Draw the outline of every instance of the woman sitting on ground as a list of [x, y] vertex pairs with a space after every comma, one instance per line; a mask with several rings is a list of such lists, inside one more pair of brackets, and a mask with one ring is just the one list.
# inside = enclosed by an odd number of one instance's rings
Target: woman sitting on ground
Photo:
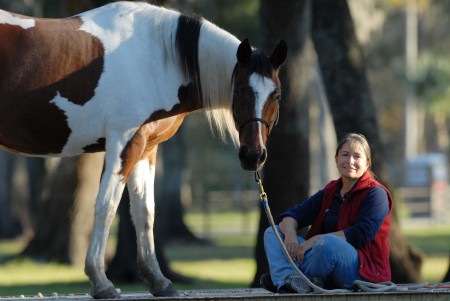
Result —
[[[294, 206], [279, 217], [277, 228], [291, 257], [297, 266], [314, 284], [328, 289], [337, 288], [350, 288], [355, 280], [378, 282], [390, 281], [391, 275], [389, 260], [390, 250], [388, 236], [390, 225], [390, 214], [393, 203], [391, 195], [385, 187], [375, 180], [370, 170], [371, 164], [371, 151], [367, 141], [363, 135], [352, 133], [347, 135], [339, 142], [335, 155], [335, 160], [340, 178], [329, 183], [321, 190], [303, 202]], [[290, 264], [278, 241], [272, 228], [267, 228], [264, 238], [265, 250], [269, 263], [270, 273], [262, 276], [261, 283], [265, 288], [280, 293], [306, 293], [312, 290]], [[298, 229], [311, 226], [305, 238], [297, 235]]]

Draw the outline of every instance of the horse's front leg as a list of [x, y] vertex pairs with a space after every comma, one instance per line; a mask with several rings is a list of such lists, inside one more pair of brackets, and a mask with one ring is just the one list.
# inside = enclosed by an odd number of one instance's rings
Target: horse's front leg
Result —
[[120, 155], [119, 150], [111, 150], [106, 153], [105, 160], [105, 169], [100, 184], [99, 192], [96, 200], [95, 209], [94, 224], [85, 264], [85, 272], [89, 278], [93, 286], [91, 292], [92, 297], [96, 299], [115, 299], [121, 297], [112, 284], [107, 278], [105, 274], [105, 257], [107, 241], [111, 224], [113, 220], [125, 186], [122, 181], [123, 177], [117, 173], [120, 168]]
[[127, 182], [130, 196], [131, 206], [131, 214], [136, 228], [138, 252], [137, 257], [138, 268], [141, 275], [148, 283], [150, 292], [155, 296], [178, 296], [178, 293], [170, 281], [162, 274], [155, 254], [154, 237], [153, 230], [155, 211], [154, 194], [155, 160], [157, 147], [155, 145], [150, 156], [151, 160], [141, 160], [135, 166]]

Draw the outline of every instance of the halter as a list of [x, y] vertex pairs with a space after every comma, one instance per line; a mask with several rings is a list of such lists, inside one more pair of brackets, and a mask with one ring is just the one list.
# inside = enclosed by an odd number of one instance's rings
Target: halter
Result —
[[239, 128], [239, 133], [242, 131], [245, 126], [252, 122], [259, 122], [263, 124], [267, 127], [268, 133], [268, 134], [270, 133], [270, 129], [272, 125], [275, 126], [277, 125], [279, 118], [279, 106], [275, 117], [272, 121], [268, 121], [260, 118], [251, 118], [242, 123]]

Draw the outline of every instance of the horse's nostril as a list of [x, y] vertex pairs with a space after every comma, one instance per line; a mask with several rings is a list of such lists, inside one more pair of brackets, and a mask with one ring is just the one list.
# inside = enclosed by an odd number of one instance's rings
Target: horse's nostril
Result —
[[244, 169], [249, 170], [256, 170], [266, 161], [267, 157], [267, 152], [266, 148], [256, 149], [258, 150], [250, 149], [249, 147], [245, 146], [241, 146], [240, 150], [239, 151], [239, 158], [241, 162], [241, 165]]
[[241, 161], [245, 160], [248, 156], [249, 150], [247, 146], [241, 146], [239, 152], [239, 158]]

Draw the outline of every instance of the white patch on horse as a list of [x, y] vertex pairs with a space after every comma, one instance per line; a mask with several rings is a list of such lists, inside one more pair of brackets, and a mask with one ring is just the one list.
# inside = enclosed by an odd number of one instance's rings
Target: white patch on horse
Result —
[[[178, 60], [173, 59], [167, 60], [166, 44], [174, 43], [165, 41], [174, 37], [168, 33], [165, 37], [155, 29], [163, 22], [167, 22], [166, 27], [176, 26], [177, 18], [164, 18], [160, 16], [161, 8], [156, 9], [144, 3], [134, 3], [120, 2], [103, 7], [78, 15], [84, 23], [80, 29], [94, 36], [100, 40], [105, 50], [104, 63], [104, 69], [95, 92], [95, 96], [82, 106], [77, 105], [58, 95], [52, 102], [65, 112], [69, 126], [72, 132], [63, 151], [64, 155], [82, 153], [82, 148], [89, 144], [94, 143], [99, 137], [106, 137], [105, 128], [120, 131], [131, 129], [136, 129], [148, 119], [151, 114], [159, 110], [169, 111], [179, 102], [178, 95], [178, 87], [188, 84], [179, 70]], [[163, 10], [169, 15], [179, 15], [179, 13], [167, 10]], [[154, 18], [152, 14], [159, 17]]]
[[68, 125], [71, 130], [71, 133], [66, 144], [60, 154], [67, 156], [77, 155], [83, 153], [83, 147], [95, 143], [99, 138], [104, 137], [104, 116], [100, 115], [105, 113], [97, 109], [99, 101], [93, 101], [91, 100], [82, 106], [76, 104], [61, 96], [59, 92], [58, 92], [54, 99], [49, 102], [54, 104], [64, 112], [66, 116]]
[[33, 19], [23, 19], [15, 16], [10, 13], [0, 10], [0, 24], [5, 24], [22, 27], [23, 29], [27, 29], [31, 28], [35, 26], [35, 20]]
[[[135, 222], [136, 223], [144, 224], [148, 221], [146, 219], [147, 215], [142, 213], [147, 212], [151, 214], [155, 214], [154, 188], [155, 166], [151, 165], [148, 160], [142, 160], [137, 162], [131, 175], [127, 183], [129, 186], [129, 192], [132, 199], [134, 200], [131, 205], [133, 209], [136, 213], [133, 214]], [[142, 202], [135, 201], [135, 199], [142, 200]], [[139, 218], [139, 217], [143, 220], [135, 220]]]
[[[265, 119], [262, 116], [264, 106], [269, 96], [276, 88], [276, 87], [272, 80], [266, 77], [260, 75], [254, 72], [249, 79], [249, 84], [253, 89], [253, 91], [259, 91], [255, 96], [255, 108], [256, 118]], [[262, 123], [258, 123], [259, 131], [261, 134], [261, 129]], [[260, 134], [260, 142], [262, 146], [263, 144], [262, 137]]]

